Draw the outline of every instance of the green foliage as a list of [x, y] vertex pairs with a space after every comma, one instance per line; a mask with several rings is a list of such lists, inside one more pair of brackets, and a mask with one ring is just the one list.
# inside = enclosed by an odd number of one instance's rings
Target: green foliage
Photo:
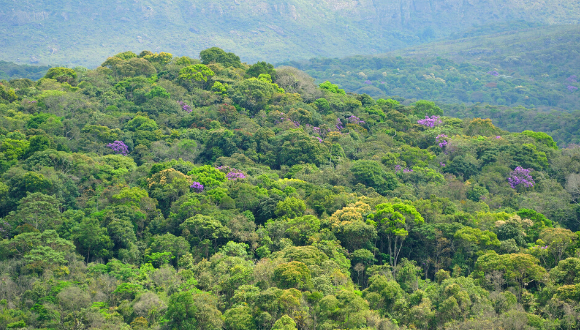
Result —
[[537, 141], [553, 149], [557, 149], [557, 147], [556, 143], [553, 139], [552, 137], [545, 133], [541, 132], [534, 132], [529, 130], [525, 130], [520, 134], [525, 135], [533, 138]]
[[44, 78], [53, 79], [57, 80], [58, 82], [63, 83], [65, 82], [70, 84], [74, 82], [77, 77], [77, 73], [72, 69], [60, 67], [54, 67], [49, 69]]
[[167, 325], [169, 329], [181, 329], [192, 330], [197, 329], [195, 314], [197, 310], [193, 298], [193, 293], [190, 291], [185, 291], [181, 292], [177, 292], [170, 296], [168, 307], [165, 317], [168, 321]]
[[218, 186], [223, 182], [227, 181], [226, 174], [213, 167], [209, 165], [205, 165], [200, 167], [195, 168], [188, 172], [187, 174], [191, 176], [193, 180], [199, 182], [208, 188]]
[[329, 93], [340, 94], [345, 95], [346, 94], [344, 90], [343, 89], [339, 89], [337, 85], [333, 84], [329, 81], [326, 81], [322, 83], [318, 86], [322, 89], [331, 92]]
[[417, 116], [421, 118], [423, 118], [426, 116], [438, 116], [443, 115], [443, 110], [442, 110], [433, 102], [432, 101], [420, 100], [415, 103], [413, 113]]
[[207, 49], [200, 52], [200, 57], [203, 64], [207, 65], [211, 63], [219, 63], [226, 67], [240, 67], [241, 65], [240, 58], [233, 53], [227, 53], [223, 50], [216, 47], [211, 48]]
[[[434, 103], [374, 100], [367, 94], [340, 94], [318, 88], [304, 72], [286, 67], [275, 70], [264, 62], [250, 67], [233, 59], [231, 65], [211, 51], [218, 59], [204, 66], [215, 74], [199, 81], [178, 77], [181, 69], [202, 64], [196, 60], [145, 51], [119, 53], [94, 70], [76, 69], [75, 88], [47, 77], [39, 82], [18, 81], [6, 83], [19, 99], [0, 104], [0, 266], [4, 271], [1, 283], [0, 327], [60, 328], [147, 329], [386, 329], [398, 327], [411, 329], [476, 328], [475, 323], [511, 329], [517, 324], [548, 328], [571, 328], [578, 302], [578, 210], [580, 155], [578, 148], [558, 149], [544, 133], [508, 133], [485, 119], [463, 120], [443, 116], [441, 125], [431, 128], [413, 124], [423, 115], [441, 115]], [[533, 168], [534, 187], [513, 190], [507, 179], [515, 167]], [[122, 141], [132, 153], [116, 154], [107, 144]], [[447, 145], [440, 146], [436, 136], [446, 135]]]
[[267, 74], [271, 76], [274, 81], [276, 77], [275, 74], [274, 66], [272, 64], [265, 62], [261, 61], [254, 64], [246, 71], [246, 76], [251, 77], [258, 77], [262, 74]]
[[234, 86], [234, 92], [232, 96], [232, 99], [241, 106], [248, 109], [252, 113], [256, 113], [265, 107], [271, 99], [277, 90], [272, 83], [262, 79], [254, 78], [250, 78], [240, 82]]
[[362, 160], [356, 162], [351, 169], [351, 171], [356, 181], [365, 185], [373, 188], [383, 195], [394, 189], [399, 185], [395, 175], [393, 173], [384, 171], [378, 163], [371, 161]]
[[179, 71], [179, 78], [185, 80], [190, 80], [199, 82], [204, 81], [202, 82], [207, 82], [209, 77], [213, 77], [215, 73], [209, 68], [205, 65], [201, 64], [196, 64], [194, 65], [188, 66], [184, 68]]

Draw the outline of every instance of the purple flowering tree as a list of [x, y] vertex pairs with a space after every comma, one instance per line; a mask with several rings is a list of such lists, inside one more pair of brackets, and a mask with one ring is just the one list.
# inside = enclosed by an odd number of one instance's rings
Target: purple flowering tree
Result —
[[567, 88], [569, 91], [573, 92], [577, 90], [579, 88], [571, 85], [568, 85]]
[[432, 128], [433, 128], [443, 123], [441, 121], [439, 116], [430, 116], [432, 117], [426, 116], [425, 119], [418, 120], [417, 122], [418, 124]]
[[246, 178], [245, 174], [241, 171], [232, 167], [225, 165], [224, 166], [220, 166], [216, 168], [225, 174], [226, 172], [226, 178], [231, 181], [239, 179], [244, 179]]
[[532, 169], [525, 169], [519, 166], [512, 171], [507, 179], [512, 189], [516, 189], [519, 187], [524, 187], [526, 188], [533, 187], [535, 183], [530, 173], [531, 173]]
[[193, 182], [193, 184], [189, 187], [195, 190], [196, 192], [201, 193], [204, 189], [204, 185], [203, 185], [199, 182]]
[[351, 115], [351, 116], [347, 118], [348, 122], [353, 123], [351, 124], [356, 124], [361, 125], [365, 123], [364, 121], [357, 117], [353, 115]]
[[184, 102], [182, 101], [178, 101], [178, 104], [183, 108], [181, 109], [187, 112], [190, 113], [192, 112], [192, 110], [191, 106], [190, 106]]
[[337, 118], [335, 128], [336, 126], [336, 128], [339, 132], [344, 128], [343, 125], [342, 120], [341, 122], [340, 118]]
[[441, 134], [436, 137], [436, 141], [441, 149], [448, 145], [448, 136], [444, 134]]
[[227, 179], [230, 180], [245, 179], [246, 177], [244, 174], [244, 173], [237, 171], [239, 172], [228, 172], [226, 175]]
[[120, 141], [114, 141], [113, 143], [109, 143], [107, 146], [111, 148], [116, 154], [121, 154], [125, 156], [129, 153], [127, 145], [124, 142]]

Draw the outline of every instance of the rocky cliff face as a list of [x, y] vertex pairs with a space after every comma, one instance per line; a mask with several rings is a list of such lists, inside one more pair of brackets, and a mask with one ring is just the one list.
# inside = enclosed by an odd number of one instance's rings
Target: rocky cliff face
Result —
[[163, 1], [143, 0], [107, 0], [91, 2], [75, 2], [67, 0], [42, 0], [33, 2], [4, 2], [0, 9], [0, 45], [3, 49], [0, 59], [22, 62], [33, 57], [43, 63], [95, 66], [101, 62], [106, 55], [116, 51], [149, 49], [169, 51], [181, 55], [196, 56], [200, 49], [216, 45], [239, 54], [247, 61], [261, 60], [276, 61], [322, 56], [339, 56], [376, 53], [424, 42], [479, 25], [521, 20], [546, 24], [577, 23], [580, 19], [580, 4], [574, 1], [556, 0], [288, 0], [170, 0]]

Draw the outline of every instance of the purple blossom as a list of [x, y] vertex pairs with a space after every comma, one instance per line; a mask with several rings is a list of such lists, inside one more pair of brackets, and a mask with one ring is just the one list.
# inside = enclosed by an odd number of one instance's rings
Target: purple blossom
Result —
[[575, 83], [577, 82], [577, 77], [576, 75], [572, 75], [566, 79], [568, 82]]
[[114, 141], [113, 143], [109, 143], [107, 146], [111, 148], [116, 154], [121, 154], [125, 156], [129, 153], [127, 145], [124, 142], [120, 141]]
[[490, 71], [487, 73], [493, 76], [499, 76], [499, 73], [496, 71]]
[[300, 123], [297, 121], [293, 121], [293, 122], [295, 126], [296, 127], [300, 127]]
[[192, 110], [191, 106], [187, 105], [186, 103], [182, 101], [178, 101], [178, 104], [183, 108], [181, 109], [187, 112], [190, 113], [192, 112]]
[[497, 136], [494, 138], [498, 139], [501, 139], [501, 136]]
[[436, 137], [436, 141], [441, 149], [448, 145], [448, 141], [447, 140], [448, 136], [444, 134], [441, 134]]
[[346, 119], [351, 123], [360, 125], [366, 123], [359, 118], [353, 115], [352, 115]]
[[381, 84], [386, 84], [386, 82], [385, 81], [381, 81]]
[[441, 162], [440, 161], [440, 166], [443, 167], [447, 166], [446, 165], [445, 163]]
[[203, 191], [204, 187], [200, 182], [193, 182], [193, 184], [189, 187], [197, 191], [198, 193]]
[[417, 123], [421, 125], [433, 128], [434, 127], [442, 123], [439, 116], [431, 116], [433, 117], [426, 116], [425, 119], [418, 120]]
[[322, 143], [324, 141], [319, 137], [315, 137], [318, 139], [319, 143]]
[[243, 179], [247, 177], [241, 172], [228, 172], [226, 176], [228, 180], [232, 180]]
[[405, 168], [404, 170], [403, 168], [403, 173], [408, 173], [413, 172], [413, 169], [411, 169]]
[[534, 186], [535, 182], [530, 174], [533, 169], [525, 169], [519, 166], [512, 171], [507, 179], [512, 189], [516, 189], [520, 185], [527, 188]]
[[335, 126], [338, 131], [341, 131], [344, 127], [343, 128], [342, 123], [340, 119], [341, 118], [337, 118], [336, 124]]
[[572, 92], [577, 90], [579, 88], [571, 85], [569, 85], [568, 84], [567, 89]]
[[247, 177], [241, 171], [231, 167], [227, 166], [219, 166], [221, 167], [217, 167], [217, 169], [225, 173], [227, 173], [226, 176], [228, 180], [230, 180], [243, 179]]
[[372, 84], [373, 83], [369, 80], [365, 80], [364, 83], [368, 85]]
[[395, 172], [399, 172], [401, 169], [402, 168], [401, 165], [395, 165]]

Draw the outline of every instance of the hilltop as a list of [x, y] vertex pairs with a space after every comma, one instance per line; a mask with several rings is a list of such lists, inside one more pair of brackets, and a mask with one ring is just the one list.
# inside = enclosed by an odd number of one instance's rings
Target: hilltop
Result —
[[4, 2], [0, 10], [0, 46], [3, 51], [0, 59], [20, 63], [96, 67], [107, 55], [129, 49], [135, 51], [147, 49], [191, 56], [208, 47], [217, 46], [235, 52], [249, 61], [265, 60], [275, 62], [324, 56], [340, 57], [358, 54], [375, 54], [444, 38], [518, 28], [536, 25], [577, 24], [580, 17], [579, 4], [573, 1], [505, 0], [484, 1], [414, 0], [375, 1], [371, 0], [328, 0], [324, 1], [302, 0], [279, 1], [197, 0], [138, 1], [120, 0], [116, 1], [78, 2], [41, 0], [31, 3], [22, 1]]

